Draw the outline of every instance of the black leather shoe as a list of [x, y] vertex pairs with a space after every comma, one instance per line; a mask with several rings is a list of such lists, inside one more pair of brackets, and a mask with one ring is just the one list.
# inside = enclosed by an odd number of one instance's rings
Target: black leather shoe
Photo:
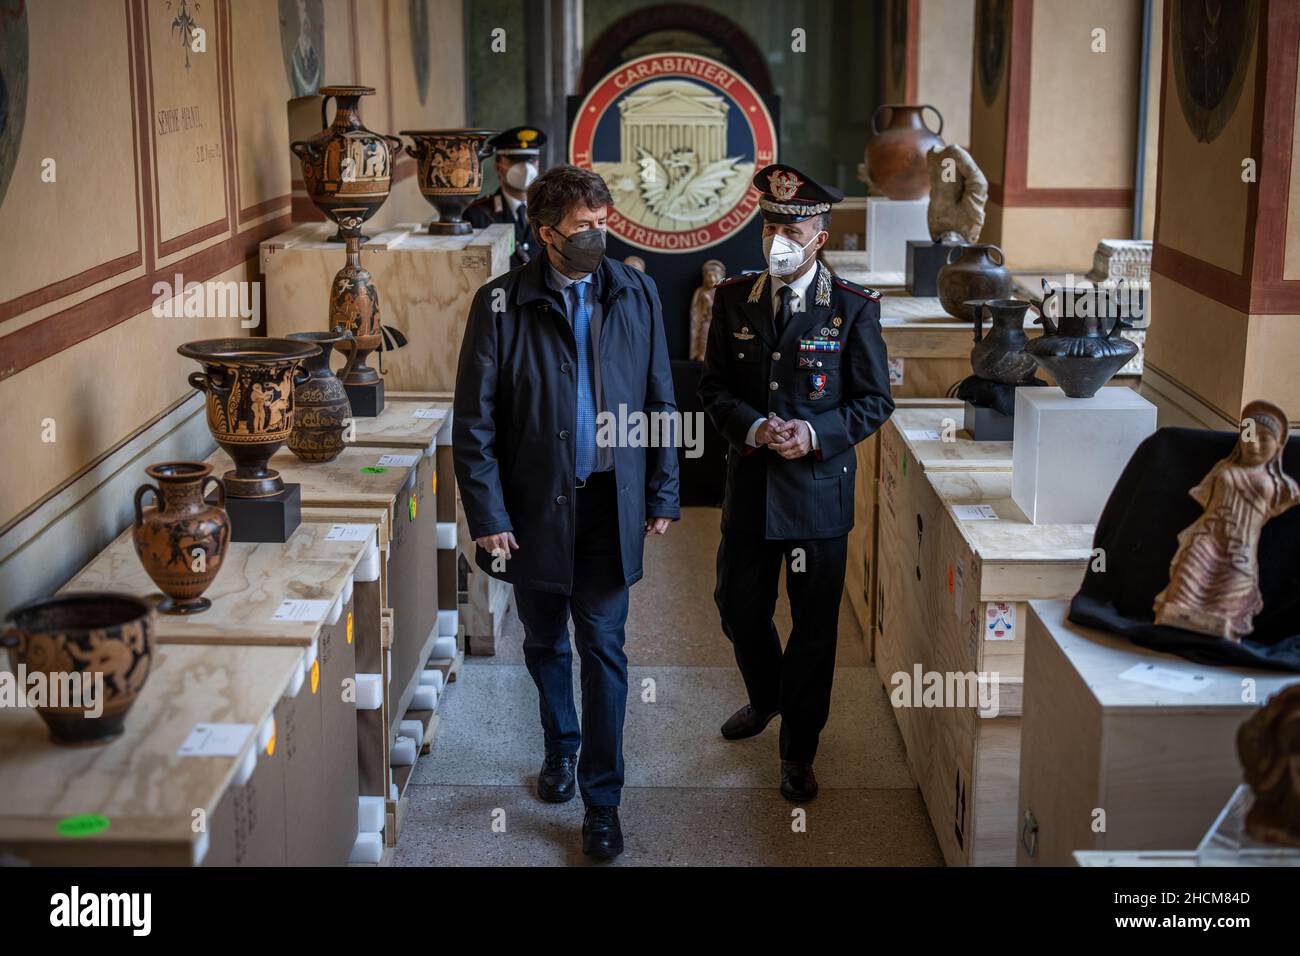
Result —
[[751, 706], [747, 704], [736, 712], [723, 723], [721, 730], [722, 736], [728, 740], [736, 740], [745, 739], [761, 733], [771, 721], [778, 715], [779, 711], [773, 711], [764, 715], [759, 713]]
[[586, 811], [583, 826], [583, 853], [590, 857], [607, 860], [618, 856], [625, 848], [618, 813], [618, 808], [613, 806], [589, 806]]
[[788, 800], [798, 803], [810, 801], [817, 795], [819, 789], [812, 765], [793, 761], [781, 760], [781, 793]]
[[563, 803], [573, 799], [575, 792], [575, 771], [577, 760], [575, 755], [556, 754], [547, 755], [538, 776], [537, 788], [538, 796], [544, 801], [554, 803]]

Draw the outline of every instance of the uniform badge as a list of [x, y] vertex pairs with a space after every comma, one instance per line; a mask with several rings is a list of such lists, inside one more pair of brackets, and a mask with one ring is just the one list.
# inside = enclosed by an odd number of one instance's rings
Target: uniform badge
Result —
[[829, 335], [833, 337], [838, 336], [839, 332], [839, 328], [835, 328], [830, 330]]
[[801, 352], [840, 352], [841, 344], [837, 339], [829, 339], [815, 338], [813, 339], [800, 339], [798, 349]]
[[819, 399], [825, 396], [825, 387], [827, 383], [827, 375], [824, 373], [812, 373], [811, 380], [814, 390], [809, 395], [809, 399]]
[[782, 202], [787, 202], [795, 196], [799, 189], [804, 183], [800, 178], [791, 171], [781, 170], [771, 173], [768, 180], [771, 193]]
[[811, 368], [816, 367], [816, 361], [811, 354], [798, 356], [798, 368]]
[[832, 325], [837, 328], [841, 326], [843, 322], [842, 318], [836, 315], [832, 320]]
[[747, 326], [743, 326], [739, 332], [733, 332], [733, 337], [743, 341], [747, 341], [755, 338], [754, 334], [750, 332]]
[[830, 329], [826, 327], [820, 328], [820, 335], [824, 337], [830, 334]]

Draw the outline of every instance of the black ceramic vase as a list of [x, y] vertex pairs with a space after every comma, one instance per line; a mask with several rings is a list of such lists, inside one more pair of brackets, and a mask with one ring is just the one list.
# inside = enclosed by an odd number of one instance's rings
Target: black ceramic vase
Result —
[[[976, 376], [986, 380], [1011, 385], [1022, 383], [1033, 376], [1036, 366], [1034, 358], [1023, 351], [1030, 340], [1024, 330], [1024, 317], [1031, 303], [1015, 299], [972, 300], [964, 304], [974, 311], [974, 346], [971, 351], [971, 366]], [[992, 326], [986, 334], [983, 328], [983, 319], [987, 311]]]
[[1038, 321], [1049, 333], [1028, 343], [1025, 349], [1045, 371], [1053, 377], [1066, 395], [1073, 398], [1090, 398], [1121, 368], [1138, 355], [1138, 346], [1117, 333], [1128, 325], [1122, 321], [1115, 299], [1108, 290], [1092, 288], [1053, 289], [1044, 280], [1044, 299], [1041, 316]]

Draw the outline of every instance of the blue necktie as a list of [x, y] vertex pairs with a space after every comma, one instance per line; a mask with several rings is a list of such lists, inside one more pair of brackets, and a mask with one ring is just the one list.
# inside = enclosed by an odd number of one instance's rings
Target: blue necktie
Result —
[[584, 294], [588, 283], [573, 283], [573, 288], [577, 305], [574, 318], [574, 329], [577, 351], [576, 478], [584, 481], [596, 467], [596, 413], [592, 381], [593, 363], [590, 332], [591, 311], [585, 300]]

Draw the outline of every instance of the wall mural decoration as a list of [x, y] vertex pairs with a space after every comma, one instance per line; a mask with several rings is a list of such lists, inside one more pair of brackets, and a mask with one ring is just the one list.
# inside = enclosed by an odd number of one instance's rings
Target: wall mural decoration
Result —
[[410, 26], [410, 36], [416, 87], [421, 105], [426, 104], [430, 75], [430, 25], [428, 7], [428, 0], [408, 0], [408, 7]]
[[28, 30], [25, 0], [0, 0], [0, 203], [2, 203], [14, 171], [24, 125], [28, 76]]
[[1006, 67], [1010, 19], [1010, 0], [978, 0], [976, 11], [976, 30], [977, 44], [976, 62], [980, 92], [986, 105], [991, 106], [996, 99]]
[[279, 0], [279, 15], [281, 46], [287, 76], [292, 96], [316, 95], [322, 82], [325, 57], [323, 0]]
[[1199, 142], [1212, 142], [1223, 130], [1236, 109], [1244, 84], [1259, 13], [1259, 0], [1174, 0], [1170, 31], [1175, 83], [1183, 116]]
[[[188, 71], [191, 67], [190, 54], [195, 38], [195, 29], [201, 29], [200, 25], [191, 12], [190, 7], [190, 0], [167, 0], [165, 6], [168, 11], [175, 10], [175, 14], [169, 25], [172, 34], [177, 37], [185, 53], [185, 64]], [[200, 12], [199, 0], [193, 0], [193, 13]]]

